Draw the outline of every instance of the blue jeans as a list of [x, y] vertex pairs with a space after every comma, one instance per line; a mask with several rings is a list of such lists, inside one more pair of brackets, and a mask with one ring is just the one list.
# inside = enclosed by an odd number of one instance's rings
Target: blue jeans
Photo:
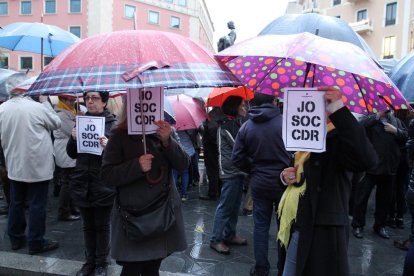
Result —
[[233, 238], [236, 234], [236, 227], [238, 219], [239, 211], [241, 203], [243, 190], [243, 176], [237, 176], [227, 179], [222, 179], [222, 186], [220, 198], [219, 203], [216, 210], [212, 234], [211, 243], [219, 243], [225, 240], [229, 240]]
[[187, 194], [187, 190], [189, 181], [189, 169], [187, 169], [182, 171], [178, 171], [174, 169], [173, 170], [173, 174], [174, 182], [177, 188], [178, 177], [180, 174], [181, 178], [181, 196], [183, 196]]
[[[252, 188], [253, 209], [254, 231], [253, 235], [254, 241], [254, 254], [256, 263], [255, 266], [255, 270], [258, 274], [263, 275], [269, 274], [270, 266], [268, 259], [269, 235], [269, 231], [272, 217], [276, 217], [274, 210], [277, 208], [281, 197], [281, 193], [276, 191], [260, 190]], [[272, 230], [276, 233], [277, 229]]]
[[291, 235], [288, 247], [287, 252], [284, 268], [282, 276], [295, 276], [296, 274], [297, 254], [299, 239], [299, 233], [298, 231], [294, 231]]
[[46, 223], [46, 210], [49, 181], [29, 183], [11, 180], [10, 181], [10, 190], [11, 198], [8, 222], [8, 232], [12, 245], [24, 242], [25, 238], [26, 219], [25, 216], [25, 202], [28, 201], [28, 244], [30, 249], [37, 249], [43, 246]]

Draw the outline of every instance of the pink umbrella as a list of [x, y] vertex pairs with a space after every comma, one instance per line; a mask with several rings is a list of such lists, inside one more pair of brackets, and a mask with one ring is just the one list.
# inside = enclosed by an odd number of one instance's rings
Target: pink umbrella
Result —
[[175, 126], [176, 130], [182, 130], [195, 129], [199, 127], [208, 116], [206, 112], [197, 101], [190, 97], [183, 94], [180, 95], [166, 96], [166, 99], [171, 103], [173, 111], [175, 116], [176, 122]]

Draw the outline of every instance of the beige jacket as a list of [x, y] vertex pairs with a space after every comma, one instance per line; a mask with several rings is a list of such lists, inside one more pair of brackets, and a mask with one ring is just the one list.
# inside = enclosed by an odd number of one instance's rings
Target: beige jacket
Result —
[[48, 102], [38, 103], [27, 97], [17, 96], [0, 105], [0, 133], [1, 143], [4, 150], [6, 164], [8, 171], [8, 176], [11, 180], [25, 182], [39, 182], [49, 180], [53, 178], [54, 165], [53, 148], [51, 137], [51, 131], [59, 128], [61, 124], [61, 120]]

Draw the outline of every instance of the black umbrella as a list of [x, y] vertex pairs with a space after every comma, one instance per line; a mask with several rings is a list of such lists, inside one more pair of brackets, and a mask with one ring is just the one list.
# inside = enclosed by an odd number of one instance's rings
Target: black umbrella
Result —
[[391, 79], [394, 83], [400, 90], [408, 102], [414, 102], [414, 52], [412, 52], [406, 56], [402, 59], [394, 66], [389, 75]]
[[283, 35], [307, 32], [329, 39], [347, 42], [354, 44], [362, 49], [381, 67], [378, 62], [376, 56], [361, 36], [360, 36], [342, 19], [330, 16], [315, 14], [317, 13], [307, 13], [303, 14], [288, 14], [277, 18], [265, 27], [259, 34], [260, 35], [274, 34]]

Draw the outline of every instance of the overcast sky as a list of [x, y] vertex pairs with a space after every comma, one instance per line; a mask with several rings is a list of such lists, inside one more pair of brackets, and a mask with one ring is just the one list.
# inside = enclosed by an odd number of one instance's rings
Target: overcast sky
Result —
[[235, 24], [237, 37], [236, 42], [240, 42], [244, 40], [255, 36], [267, 25], [276, 18], [284, 14], [288, 0], [205, 0], [206, 3], [215, 28], [214, 39], [214, 46], [216, 47], [219, 38], [229, 33], [227, 26], [227, 21], [234, 21]]

